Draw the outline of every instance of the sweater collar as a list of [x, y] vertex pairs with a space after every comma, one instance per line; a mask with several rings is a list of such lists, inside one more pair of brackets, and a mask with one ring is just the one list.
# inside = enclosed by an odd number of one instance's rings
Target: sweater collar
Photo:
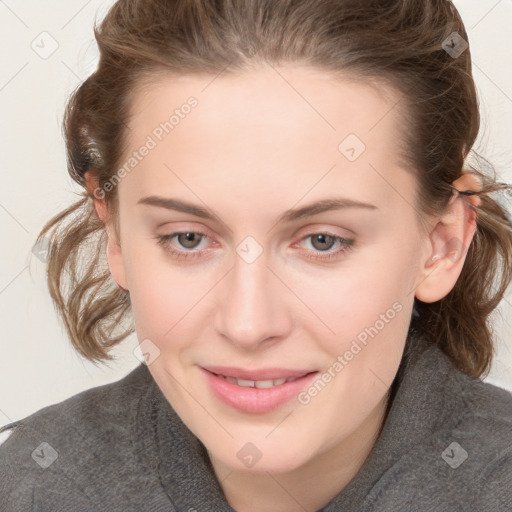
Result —
[[[321, 512], [333, 512], [341, 510], [358, 510], [380, 477], [416, 444], [428, 437], [435, 429], [432, 418], [441, 421], [442, 404], [439, 391], [444, 375], [451, 369], [451, 362], [439, 349], [411, 327], [402, 359], [391, 389], [391, 398], [385, 423], [378, 439], [362, 468], [342, 491], [323, 508]], [[199, 512], [208, 510], [236, 512], [227, 502], [203, 444], [188, 428], [173, 409], [152, 377], [148, 369], [144, 367], [148, 384], [147, 391], [140, 403], [137, 418], [137, 434], [138, 449], [147, 470], [159, 475], [160, 482], [171, 502], [180, 511], [195, 510]]]

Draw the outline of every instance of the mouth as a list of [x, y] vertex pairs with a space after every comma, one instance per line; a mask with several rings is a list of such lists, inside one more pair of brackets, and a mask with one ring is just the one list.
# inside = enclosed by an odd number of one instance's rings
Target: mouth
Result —
[[315, 369], [305, 369], [275, 368], [265, 368], [257, 370], [250, 370], [239, 367], [213, 366], [205, 366], [203, 369], [221, 377], [234, 379], [242, 381], [253, 382], [283, 381], [284, 382], [303, 377], [307, 374], [318, 371]]
[[307, 375], [307, 373], [297, 377], [281, 378], [273, 380], [272, 379], [262, 380], [241, 379], [214, 373], [215, 372], [210, 372], [218, 377], [223, 379], [230, 383], [243, 387], [249, 387], [261, 389], [267, 389], [282, 385], [288, 382], [292, 382], [301, 378]]
[[220, 373], [217, 367], [215, 372], [210, 368], [199, 367], [205, 376], [207, 386], [216, 398], [226, 405], [239, 411], [247, 413], [266, 413], [278, 408], [295, 398], [312, 382], [319, 372], [309, 370], [269, 369], [258, 371], [252, 371], [237, 369], [224, 369]]

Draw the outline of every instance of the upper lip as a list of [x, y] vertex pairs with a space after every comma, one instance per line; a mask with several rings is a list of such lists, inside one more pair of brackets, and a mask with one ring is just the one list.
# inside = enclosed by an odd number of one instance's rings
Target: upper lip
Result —
[[317, 370], [303, 369], [268, 368], [256, 370], [250, 370], [237, 367], [211, 366], [204, 366], [203, 368], [209, 372], [239, 379], [256, 381], [265, 380], [277, 380], [283, 378], [291, 378], [300, 377], [316, 371]]

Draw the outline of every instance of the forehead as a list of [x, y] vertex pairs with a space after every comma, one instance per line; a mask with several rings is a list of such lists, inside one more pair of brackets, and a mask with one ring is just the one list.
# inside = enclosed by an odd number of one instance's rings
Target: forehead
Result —
[[[187, 182], [198, 187], [208, 182], [209, 188], [224, 185], [247, 198], [255, 193], [286, 191], [296, 196], [314, 188], [319, 192], [335, 187], [346, 190], [359, 199], [378, 200], [383, 187], [401, 189], [406, 196], [410, 193], [400, 157], [402, 121], [398, 95], [388, 87], [371, 85], [355, 79], [305, 67], [269, 67], [242, 73], [213, 75], [159, 75], [144, 83], [133, 97], [127, 142], [131, 150], [138, 148], [151, 138], [155, 146], [126, 181], [139, 195], [154, 193], [155, 188], [172, 189], [178, 182], [177, 175], [186, 176]], [[195, 107], [189, 107], [192, 97]], [[314, 192], [307, 199], [315, 199]]]
[[[399, 93], [383, 83], [356, 78], [351, 75], [343, 75], [308, 67], [288, 66], [277, 67], [265, 66], [252, 71], [216, 75], [203, 74], [185, 75], [174, 75], [162, 73], [145, 77], [133, 96], [131, 108], [131, 125], [146, 131], [150, 130], [152, 122], [165, 120], [191, 97], [197, 99], [199, 108], [194, 109], [192, 120], [195, 132], [201, 128], [211, 136], [221, 137], [224, 130], [232, 132], [239, 128], [257, 134], [260, 138], [267, 134], [267, 139], [273, 140], [274, 133], [284, 127], [295, 136], [314, 140], [327, 134], [335, 135], [335, 140], [347, 132], [352, 132], [372, 144], [374, 137], [382, 141], [384, 134], [394, 141], [394, 133], [389, 133], [389, 128], [398, 129], [400, 109], [395, 108], [400, 98]], [[179, 137], [179, 133], [172, 134]]]

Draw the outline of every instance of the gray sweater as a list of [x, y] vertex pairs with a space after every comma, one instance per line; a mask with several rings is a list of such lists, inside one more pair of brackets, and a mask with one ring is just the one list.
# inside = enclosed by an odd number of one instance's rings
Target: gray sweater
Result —
[[[232, 511], [215, 477], [204, 447], [179, 418], [161, 392], [145, 365], [141, 364], [119, 381], [87, 390], [0, 429], [14, 428], [0, 447], [0, 511], [5, 512], [75, 512], [96, 511], [201, 512]], [[512, 512], [512, 396], [508, 391], [459, 372], [441, 351], [412, 330], [393, 387], [393, 398], [381, 435], [361, 470], [321, 512], [347, 511], [352, 512]]]

